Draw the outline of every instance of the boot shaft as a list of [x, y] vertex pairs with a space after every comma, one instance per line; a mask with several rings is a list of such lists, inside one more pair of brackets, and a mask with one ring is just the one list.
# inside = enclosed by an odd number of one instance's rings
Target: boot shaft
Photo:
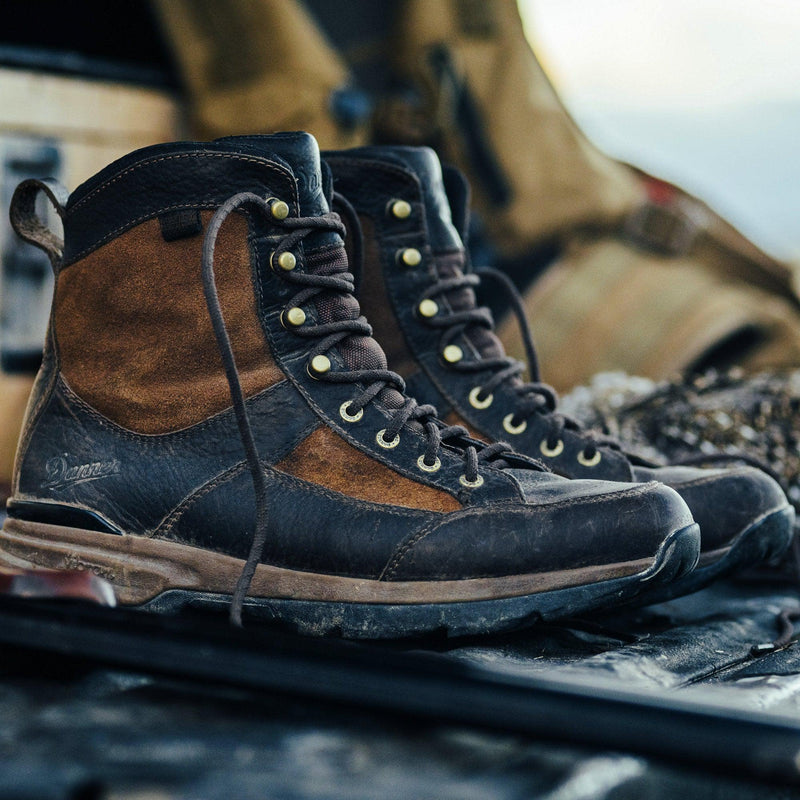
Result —
[[[289, 215], [327, 210], [318, 177], [316, 145], [310, 137], [272, 137], [272, 156], [236, 151], [226, 142], [205, 144], [177, 143], [142, 150], [116, 163], [79, 188], [70, 198], [64, 215], [65, 246], [54, 295], [51, 344], [62, 378], [81, 398], [117, 424], [140, 433], [163, 433], [193, 425], [231, 405], [229, 392], [207, 310], [200, 275], [203, 234], [215, 210], [231, 195], [243, 190], [285, 202]], [[217, 289], [246, 397], [262, 391], [285, 377], [268, 346], [261, 321], [280, 301], [269, 266], [272, 247], [280, 231], [262, 218], [244, 213], [233, 215], [220, 232], [215, 251]], [[293, 169], [278, 154], [281, 146], [296, 168], [303, 160], [311, 163], [316, 180], [297, 180], [303, 169]], [[327, 233], [330, 256], [343, 258], [340, 239]], [[290, 254], [299, 270], [306, 266], [303, 242]]]
[[[347, 197], [357, 211], [364, 241], [364, 269], [359, 281], [359, 302], [374, 324], [375, 335], [387, 353], [390, 365], [407, 379], [410, 391], [422, 400], [435, 404], [445, 416], [458, 406], [436, 375], [462, 361], [476, 358], [495, 359], [505, 357], [503, 345], [493, 332], [487, 309], [480, 312], [487, 321], [484, 325], [467, 322], [478, 308], [475, 292], [469, 281], [443, 292], [431, 293], [431, 289], [442, 282], [461, 281], [470, 269], [466, 250], [461, 237], [468, 225], [469, 188], [460, 172], [443, 166], [430, 148], [378, 147], [323, 153], [332, 170], [336, 189]], [[466, 313], [457, 336], [442, 338], [444, 321]], [[464, 417], [453, 413], [446, 418], [453, 423], [470, 425]], [[395, 210], [405, 202], [409, 208], [400, 218]], [[379, 175], [381, 179], [365, 180], [366, 175]]]
[[[337, 217], [330, 215], [316, 141], [306, 133], [273, 136], [237, 137], [208, 144], [178, 143], [141, 150], [112, 165], [72, 194], [64, 208], [66, 246], [56, 264], [57, 278], [49, 341], [18, 451], [14, 502], [88, 503], [74, 481], [83, 477], [111, 479], [119, 492], [128, 492], [142, 470], [171, 485], [156, 504], [140, 497], [133, 518], [116, 519], [112, 527], [150, 532], [164, 522], [172, 507], [206, 475], [231, 468], [242, 455], [231, 407], [231, 391], [210, 319], [201, 274], [211, 215], [233, 195], [249, 192], [260, 200], [230, 214], [219, 231], [213, 258], [217, 292], [244, 397], [257, 421], [256, 439], [262, 458], [283, 474], [362, 501], [443, 512], [463, 506], [464, 447], [430, 445], [432, 433], [411, 416], [400, 380], [387, 371], [386, 357], [359, 313]], [[500, 470], [487, 474], [485, 496], [512, 496], [519, 490]], [[174, 453], [178, 444], [193, 455], [177, 475], [171, 465], [154, 462], [157, 452]], [[349, 414], [354, 399], [364, 396], [363, 407]], [[107, 503], [102, 512], [112, 521], [116, 510]], [[391, 422], [399, 412], [409, 424]], [[364, 390], [381, 383], [367, 398]], [[394, 436], [399, 427], [411, 435]]]

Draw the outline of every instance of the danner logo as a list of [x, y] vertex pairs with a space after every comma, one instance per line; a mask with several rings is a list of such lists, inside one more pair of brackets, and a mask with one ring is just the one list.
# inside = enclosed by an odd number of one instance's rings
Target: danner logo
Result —
[[46, 461], [45, 468], [47, 477], [45, 484], [50, 488], [54, 488], [96, 480], [118, 474], [120, 470], [120, 462], [116, 459], [104, 462], [95, 462], [73, 466], [69, 465], [65, 457], [57, 456]]

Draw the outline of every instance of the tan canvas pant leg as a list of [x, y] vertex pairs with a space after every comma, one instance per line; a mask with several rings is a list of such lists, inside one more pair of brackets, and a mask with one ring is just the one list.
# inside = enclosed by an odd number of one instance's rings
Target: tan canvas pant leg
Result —
[[[533, 329], [545, 379], [562, 391], [587, 382], [599, 371], [618, 370], [659, 380], [669, 378], [688, 368], [710, 366], [724, 368], [738, 364], [752, 370], [800, 363], [800, 319], [796, 303], [781, 295], [742, 281], [724, 279], [706, 263], [689, 256], [671, 258], [642, 252], [615, 237], [574, 239], [560, 260], [528, 289], [523, 300]], [[508, 352], [520, 359], [525, 354], [515, 321], [510, 318], [503, 322], [499, 332]]]
[[[704, 228], [689, 247], [663, 252], [634, 243], [626, 231], [630, 219], [647, 206], [650, 177], [603, 154], [586, 139], [570, 117], [527, 42], [515, 0], [407, 0], [391, 52], [399, 75], [420, 95], [414, 106], [413, 94], [388, 100], [379, 124], [383, 138], [436, 145], [443, 157], [455, 163], [470, 177], [476, 207], [501, 258], [518, 261], [517, 277], [525, 287], [525, 302], [538, 345], [544, 377], [562, 389], [587, 381], [597, 370], [618, 369], [659, 379], [694, 366], [741, 364], [750, 368], [800, 363], [800, 311], [790, 269], [765, 254], [696, 199], [664, 183], [676, 206], [695, 210]], [[525, 278], [525, 254], [552, 243], [562, 255], [529, 286]], [[512, 320], [501, 326], [502, 339], [515, 356], [524, 354]]]
[[188, 93], [191, 123], [197, 137], [212, 138], [225, 135], [296, 130], [305, 130], [313, 133], [323, 148], [342, 148], [365, 143], [366, 129], [345, 129], [337, 123], [330, 109], [331, 93], [348, 82], [347, 68], [301, 5], [293, 0], [153, 0], [167, 38], [177, 59]]
[[[619, 220], [643, 196], [636, 180], [624, 166], [602, 154], [586, 139], [566, 111], [527, 42], [515, 0], [484, 0], [478, 3], [461, 0], [407, 0], [391, 50], [398, 73], [422, 92], [419, 138], [437, 142], [442, 156], [464, 169], [472, 185], [475, 201], [503, 257], [513, 257], [529, 251], [532, 244], [580, 222], [610, 223]], [[485, 180], [472, 138], [484, 138], [487, 149], [508, 189], [507, 201], [499, 200]], [[463, 108], [459, 111], [459, 91], [464, 87], [476, 109], [482, 131], [461, 123]], [[387, 124], [404, 119], [400, 112], [388, 115]], [[400, 128], [395, 135], [407, 139], [408, 133]]]

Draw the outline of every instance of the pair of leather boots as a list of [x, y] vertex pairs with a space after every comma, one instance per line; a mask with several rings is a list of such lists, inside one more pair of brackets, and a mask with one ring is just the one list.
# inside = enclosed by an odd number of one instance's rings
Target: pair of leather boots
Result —
[[[456, 635], [496, 632], [623, 603], [652, 602], [694, 590], [742, 565], [781, 554], [790, 540], [794, 513], [776, 482], [752, 466], [712, 469], [647, 464], [557, 412], [555, 392], [539, 381], [531, 344], [531, 382], [522, 380], [522, 365], [507, 357], [474, 293], [482, 277], [468, 263], [461, 235], [467, 228], [468, 191], [464, 180], [426, 148], [376, 147], [320, 154], [312, 135], [291, 133], [159, 145], [135, 152], [109, 166], [66, 198], [54, 183], [28, 180], [16, 191], [11, 214], [16, 232], [49, 253], [57, 276], [50, 329], [20, 440], [11, 499], [0, 543], [3, 559], [13, 566], [88, 569], [112, 582], [120, 602], [165, 612], [199, 605], [267, 619], [307, 633], [381, 639], [439, 632]], [[64, 219], [64, 241], [45, 228], [34, 212], [44, 192]]]

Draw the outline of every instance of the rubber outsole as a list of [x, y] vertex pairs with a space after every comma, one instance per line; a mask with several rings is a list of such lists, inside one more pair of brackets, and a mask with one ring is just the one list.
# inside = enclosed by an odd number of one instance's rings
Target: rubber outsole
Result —
[[[248, 598], [243, 606], [246, 617], [278, 625], [283, 628], [306, 635], [339, 637], [351, 639], [393, 639], [437, 635], [448, 637], [470, 636], [511, 631], [532, 626], [538, 623], [623, 604], [651, 586], [667, 584], [692, 570], [699, 556], [699, 527], [694, 524], [673, 532], [667, 537], [647, 570], [630, 576], [584, 585], [516, 597], [453, 603], [413, 604], [383, 604], [335, 603], [301, 600]], [[231, 596], [172, 589], [138, 607], [145, 610], [161, 613], [175, 614], [193, 610], [226, 610]]]
[[[677, 580], [694, 568], [700, 553], [699, 527], [694, 523], [667, 536], [652, 559], [602, 567], [603, 577], [598, 577], [598, 567], [538, 575], [490, 579], [409, 583], [361, 580], [313, 574], [260, 565], [243, 608], [246, 616], [306, 634], [361, 639], [393, 639], [435, 634], [453, 637], [510, 631], [545, 621], [626, 603], [645, 590]], [[120, 603], [165, 615], [201, 610], [215, 612], [226, 610], [242, 565], [241, 561], [193, 547], [136, 536], [121, 536], [8, 518], [0, 537], [0, 558], [13, 567], [89, 569], [111, 581]]]
[[689, 574], [672, 583], [642, 594], [635, 602], [639, 605], [648, 605], [666, 601], [699, 591], [719, 579], [732, 574], [741, 568], [765, 562], [782, 556], [790, 545], [794, 532], [795, 511], [790, 505], [767, 513], [750, 525], [736, 537], [732, 546], [718, 560], [704, 566], [699, 566]]

